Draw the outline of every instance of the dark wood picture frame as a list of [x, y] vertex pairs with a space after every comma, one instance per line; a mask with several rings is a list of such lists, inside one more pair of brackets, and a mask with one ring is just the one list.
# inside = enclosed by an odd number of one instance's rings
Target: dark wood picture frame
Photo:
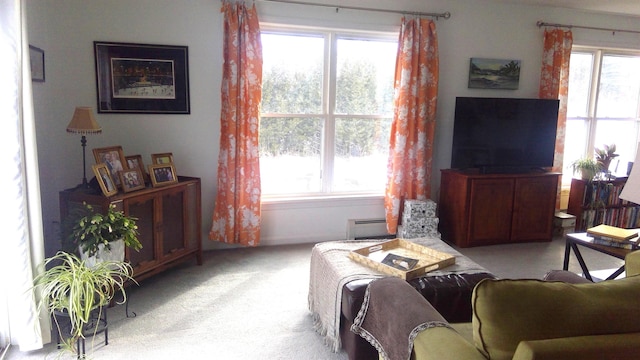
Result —
[[121, 146], [110, 146], [112, 147], [95, 148], [92, 150], [94, 155], [95, 160], [97, 164], [104, 163], [107, 167], [114, 182], [117, 187], [121, 187], [120, 179], [117, 172], [128, 169], [127, 163]]
[[130, 169], [136, 168], [136, 167], [140, 169], [143, 178], [145, 183], [149, 183], [150, 181], [149, 176], [148, 174], [141, 155], [137, 154], [135, 155], [131, 155], [125, 156], [125, 159], [127, 163], [127, 167]]
[[149, 174], [153, 187], [157, 187], [177, 183], [178, 181], [176, 173], [175, 168], [172, 164], [153, 164], [149, 166]]
[[145, 188], [145, 184], [143, 175], [141, 170], [137, 167], [133, 168], [127, 169], [118, 172], [118, 173], [123, 190], [125, 193]]
[[188, 69], [188, 46], [103, 42], [94, 40], [94, 47], [98, 109], [98, 113], [137, 113], [160, 114], [190, 114], [189, 78]]
[[105, 163], [93, 164], [92, 168], [96, 178], [104, 195], [108, 197], [114, 195], [118, 193], [118, 189]]
[[32, 81], [37, 82], [45, 82], [45, 55], [43, 50], [35, 46], [29, 45], [30, 67]]

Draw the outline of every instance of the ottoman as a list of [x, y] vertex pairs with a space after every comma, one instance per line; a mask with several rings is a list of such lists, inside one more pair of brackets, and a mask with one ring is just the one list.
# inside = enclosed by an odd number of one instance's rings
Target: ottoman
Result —
[[[436, 276], [425, 276], [413, 279], [408, 281], [426, 300], [430, 302], [439, 313], [450, 323], [470, 322], [472, 313], [471, 304], [471, 296], [473, 289], [478, 282], [486, 278], [496, 278], [492, 273], [485, 272], [465, 274], [447, 274]], [[378, 358], [378, 352], [371, 344], [358, 335], [350, 331], [351, 326], [361, 307], [367, 286], [374, 279], [361, 279], [346, 283], [342, 289], [340, 324], [340, 335], [343, 348], [348, 355], [350, 360], [365, 360]]]

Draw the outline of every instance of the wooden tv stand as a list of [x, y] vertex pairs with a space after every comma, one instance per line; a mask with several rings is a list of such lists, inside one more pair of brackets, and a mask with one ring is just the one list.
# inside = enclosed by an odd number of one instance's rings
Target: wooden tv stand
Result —
[[467, 247], [496, 244], [526, 242], [551, 241], [558, 185], [561, 174], [548, 172], [517, 174], [484, 174], [447, 169], [441, 171], [441, 179], [439, 207], [439, 224], [443, 239], [460, 247]]

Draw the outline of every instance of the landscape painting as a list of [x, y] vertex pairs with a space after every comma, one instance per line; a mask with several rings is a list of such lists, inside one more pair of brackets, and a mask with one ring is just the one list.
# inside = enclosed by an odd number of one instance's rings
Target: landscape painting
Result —
[[482, 59], [484, 58], [471, 58], [470, 63], [468, 88], [495, 89], [508, 89], [513, 90], [518, 89], [520, 72], [520, 60]]

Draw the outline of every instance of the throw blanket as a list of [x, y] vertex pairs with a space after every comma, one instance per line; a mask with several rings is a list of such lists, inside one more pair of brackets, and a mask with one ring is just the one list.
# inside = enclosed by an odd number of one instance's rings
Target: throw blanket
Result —
[[[425, 298], [421, 296], [407, 283], [398, 278], [388, 277], [372, 281], [366, 290], [364, 302], [352, 326], [352, 330], [370, 342], [378, 351], [383, 360], [409, 360], [412, 352], [414, 340], [421, 331], [435, 327], [450, 327], [448, 323], [428, 302]], [[404, 311], [395, 311], [401, 307]]]
[[[390, 276], [368, 267], [352, 260], [348, 257], [349, 251], [375, 245], [387, 240], [349, 240], [318, 243], [313, 247], [310, 263], [310, 276], [308, 300], [308, 305], [313, 317], [315, 330], [324, 337], [324, 341], [334, 352], [338, 352], [341, 347], [339, 332], [341, 304], [342, 288], [348, 282], [360, 279], [371, 279]], [[487, 270], [464, 256], [440, 239], [436, 237], [415, 238], [411, 241], [438, 251], [444, 252], [456, 256], [456, 263], [443, 269], [430, 272], [423, 276], [436, 276], [454, 273], [474, 273], [487, 272]]]

